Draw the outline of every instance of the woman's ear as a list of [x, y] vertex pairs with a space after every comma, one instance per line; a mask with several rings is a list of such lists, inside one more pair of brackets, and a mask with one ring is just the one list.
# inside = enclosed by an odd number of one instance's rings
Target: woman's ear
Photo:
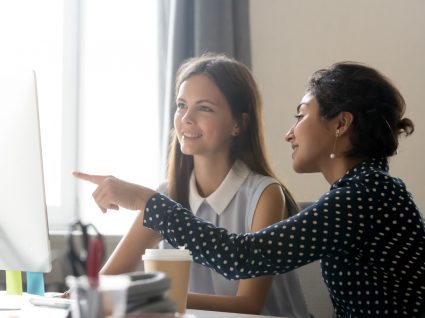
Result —
[[232, 136], [236, 137], [237, 136], [240, 134], [240, 126], [241, 125], [237, 124], [233, 127], [232, 134]]
[[354, 118], [352, 113], [348, 112], [342, 112], [337, 115], [337, 129], [339, 132], [339, 136], [345, 135], [344, 134], [348, 131], [352, 124]]
[[246, 113], [242, 113], [241, 117], [241, 121], [238, 121], [235, 125], [233, 129], [232, 134], [234, 136], [238, 136], [241, 132], [245, 131], [248, 124], [248, 114]]

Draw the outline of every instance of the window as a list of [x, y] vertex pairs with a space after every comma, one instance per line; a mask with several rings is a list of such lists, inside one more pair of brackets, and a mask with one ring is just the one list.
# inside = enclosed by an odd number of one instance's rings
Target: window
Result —
[[[29, 0], [19, 0], [15, 1], [1, 1], [0, 6], [0, 38], [2, 42], [2, 49], [0, 53], [0, 64], [9, 64], [36, 70], [40, 118], [47, 202], [49, 207], [49, 212], [55, 211], [49, 215], [49, 221], [55, 223], [60, 220], [55, 217], [60, 215], [58, 208], [61, 206], [63, 187], [61, 171], [64, 167], [64, 163], [69, 166], [72, 162], [64, 162], [62, 150], [62, 123], [63, 107], [61, 107], [63, 99], [62, 94], [64, 86], [63, 59], [63, 23], [64, 1], [50, 0], [33, 1]], [[68, 192], [68, 198], [76, 194]], [[72, 212], [68, 208], [68, 213]]]
[[17, 0], [0, 2], [0, 36], [2, 43], [0, 54], [0, 64], [16, 64], [34, 69], [37, 74], [40, 116], [47, 200], [50, 226], [55, 229], [65, 226], [76, 219], [78, 210], [84, 221], [95, 222], [104, 233], [123, 233], [136, 213], [123, 211], [108, 213], [105, 217], [96, 206], [91, 196], [94, 186], [74, 179], [70, 173], [75, 169], [95, 174], [112, 174], [124, 179], [156, 188], [159, 181], [159, 157], [157, 95], [157, 41], [156, 0], [89, 0], [85, 1], [69, 0]]
[[[85, 172], [96, 174], [111, 174], [124, 180], [154, 187], [158, 186], [159, 166], [159, 136], [157, 104], [157, 41], [156, 0], [93, 0], [82, 1], [81, 16], [81, 80], [79, 126], [79, 168]], [[135, 215], [134, 211], [111, 211], [103, 215], [91, 197], [94, 186], [85, 182], [79, 182], [80, 211], [85, 220], [89, 220], [97, 224], [101, 230], [110, 232], [124, 232]]]

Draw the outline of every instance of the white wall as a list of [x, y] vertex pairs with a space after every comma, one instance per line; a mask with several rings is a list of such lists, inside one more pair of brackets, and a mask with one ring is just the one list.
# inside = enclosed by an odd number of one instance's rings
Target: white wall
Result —
[[[327, 67], [335, 62], [346, 60], [363, 62], [378, 69], [392, 79], [405, 98], [407, 106], [406, 116], [412, 119], [416, 125], [416, 132], [407, 139], [401, 141], [398, 155], [391, 160], [391, 171], [394, 176], [401, 177], [415, 197], [420, 208], [425, 212], [425, 187], [421, 184], [425, 178], [425, 169], [423, 164], [425, 155], [425, 126], [422, 122], [425, 117], [424, 93], [425, 89], [425, 1], [419, 0], [400, 1], [396, 0], [323, 0], [319, 1], [299, 0], [251, 0], [251, 21], [253, 64], [253, 71], [261, 90], [265, 108], [266, 139], [270, 157], [277, 174], [292, 190], [299, 201], [313, 201], [330, 188], [319, 174], [296, 175], [292, 170], [290, 146], [284, 141], [284, 134], [294, 122], [296, 108], [303, 94], [305, 85], [310, 74], [317, 69]], [[317, 277], [320, 273], [316, 263], [302, 269], [300, 273], [302, 277], [304, 290], [310, 310], [318, 317], [330, 317], [329, 301], [324, 285]]]
[[301, 98], [309, 75], [317, 69], [326, 67], [337, 61], [348, 60], [363, 62], [376, 68], [391, 78], [406, 99], [407, 107], [406, 115], [412, 119], [416, 125], [416, 132], [407, 139], [402, 140], [398, 155], [391, 160], [391, 172], [404, 180], [422, 210], [425, 210], [425, 188], [421, 185], [425, 177], [425, 170], [422, 163], [425, 156], [425, 126], [421, 120], [425, 115], [425, 111], [423, 95], [425, 88], [425, 1], [419, 0], [400, 1], [396, 0], [359, 0], [355, 1], [341, 0], [324, 0], [320, 1], [298, 0], [251, 0], [251, 14], [253, 62], [253, 71], [259, 84], [264, 100], [267, 147], [277, 173], [289, 186], [300, 201], [309, 201], [317, 198], [329, 188], [320, 175], [297, 175], [292, 171], [290, 146], [284, 140], [284, 134], [294, 122], [295, 109]]

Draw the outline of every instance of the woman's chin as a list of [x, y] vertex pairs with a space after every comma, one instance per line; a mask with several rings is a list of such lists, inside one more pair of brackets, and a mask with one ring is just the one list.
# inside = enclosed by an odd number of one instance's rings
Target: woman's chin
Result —
[[303, 173], [302, 165], [301, 167], [294, 159], [293, 163], [292, 168], [293, 166], [293, 170], [297, 173]]
[[303, 173], [306, 172], [302, 170], [304, 169], [298, 168], [300, 167], [293, 166], [293, 170], [297, 173]]
[[297, 173], [309, 173], [316, 172], [315, 169], [313, 169], [310, 167], [306, 165], [301, 162], [294, 160], [293, 163], [293, 170]]

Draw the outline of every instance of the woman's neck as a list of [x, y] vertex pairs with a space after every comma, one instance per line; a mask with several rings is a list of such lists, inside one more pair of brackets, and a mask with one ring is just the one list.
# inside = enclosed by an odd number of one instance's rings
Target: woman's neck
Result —
[[196, 183], [199, 193], [202, 197], [206, 197], [213, 193], [220, 185], [223, 181], [227, 175], [231, 168], [233, 164], [228, 158], [216, 158], [194, 157], [194, 170]]
[[344, 157], [339, 158], [331, 159], [331, 160], [328, 166], [321, 171], [327, 182], [331, 185], [344, 176], [347, 171], [351, 169], [357, 165], [361, 162], [367, 159], [366, 157], [358, 157], [354, 158]]

